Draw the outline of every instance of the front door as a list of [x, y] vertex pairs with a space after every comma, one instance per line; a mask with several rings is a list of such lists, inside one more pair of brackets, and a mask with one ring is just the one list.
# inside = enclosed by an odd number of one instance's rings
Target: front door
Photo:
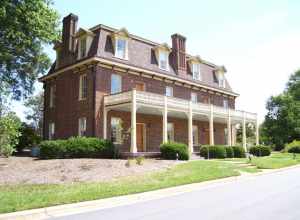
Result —
[[145, 141], [144, 134], [144, 128], [145, 130], [144, 124], [138, 123], [136, 125], [136, 138], [137, 138], [136, 142], [137, 146], [137, 150], [138, 152], [142, 152], [145, 151], [144, 148]]

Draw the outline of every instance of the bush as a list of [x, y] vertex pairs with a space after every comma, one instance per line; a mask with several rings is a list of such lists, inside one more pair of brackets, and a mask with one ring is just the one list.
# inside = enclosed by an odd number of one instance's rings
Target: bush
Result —
[[42, 159], [63, 158], [82, 158], [86, 157], [93, 158], [112, 158], [116, 157], [116, 153], [114, 145], [109, 141], [96, 138], [80, 137], [72, 137], [67, 140], [57, 140], [45, 141], [41, 142], [40, 147], [40, 156]]
[[269, 156], [271, 153], [271, 148], [267, 146], [254, 146], [249, 149], [249, 153], [255, 156], [260, 157], [265, 156]]
[[214, 159], [212, 158], [217, 158], [221, 159], [226, 158], [226, 148], [227, 147], [219, 145], [221, 146], [202, 146], [200, 149], [200, 156], [201, 156], [207, 159], [209, 155], [209, 158]]
[[22, 152], [22, 150], [26, 148], [30, 148], [40, 143], [41, 141], [41, 137], [38, 135], [37, 134], [35, 129], [25, 123], [24, 122], [19, 130], [19, 131], [21, 134], [19, 138], [19, 142], [16, 148], [18, 152]]
[[225, 147], [226, 153], [226, 158], [233, 158], [234, 156], [233, 148], [231, 146], [227, 146]]
[[246, 154], [244, 148], [241, 146], [232, 146], [234, 157], [235, 158], [245, 158], [246, 156]]
[[19, 129], [21, 125], [21, 122], [19, 118], [13, 113], [8, 113], [5, 115], [0, 117], [0, 156], [3, 155], [3, 156], [8, 157], [15, 151], [15, 148], [18, 143], [20, 134]]
[[294, 153], [300, 153], [300, 141], [294, 140], [294, 141], [286, 145], [285, 150], [285, 152]]
[[188, 148], [186, 144], [173, 142], [168, 142], [170, 143], [165, 143], [160, 146], [161, 156], [162, 158], [170, 160], [174, 160], [177, 159], [176, 156], [177, 153], [178, 155], [178, 159], [181, 160], [187, 160], [189, 159], [189, 155]]

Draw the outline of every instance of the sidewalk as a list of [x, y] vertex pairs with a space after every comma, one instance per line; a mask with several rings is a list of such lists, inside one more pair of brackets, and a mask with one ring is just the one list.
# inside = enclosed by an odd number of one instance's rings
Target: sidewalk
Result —
[[203, 182], [179, 186], [163, 189], [141, 193], [98, 200], [77, 203], [55, 206], [37, 209], [30, 210], [11, 213], [5, 214], [0, 214], [0, 220], [20, 220], [45, 219], [87, 212], [119, 206], [134, 204], [135, 203], [148, 201], [176, 195], [197, 190], [204, 190], [212, 187], [216, 187], [221, 185], [230, 183], [236, 181], [245, 181], [249, 179], [254, 178], [257, 176], [270, 174], [300, 167], [300, 165], [295, 165], [297, 166], [293, 166], [274, 170], [264, 170], [263, 172], [251, 174], [237, 176]]

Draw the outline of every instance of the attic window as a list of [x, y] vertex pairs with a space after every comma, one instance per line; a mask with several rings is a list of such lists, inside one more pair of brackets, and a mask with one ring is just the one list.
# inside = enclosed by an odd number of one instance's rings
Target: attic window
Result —
[[193, 79], [196, 80], [201, 80], [201, 79], [200, 64], [198, 63], [193, 63], [192, 65], [192, 69]]
[[83, 38], [81, 38], [80, 41], [79, 58], [79, 59], [84, 58], [86, 55], [86, 37]]
[[225, 81], [224, 74], [223, 73], [219, 73], [218, 80], [219, 87], [223, 88], [227, 87], [225, 85]]
[[116, 41], [116, 43], [115, 56], [122, 59], [128, 59], [128, 55], [127, 57], [128, 51], [127, 53], [128, 49], [127, 46], [128, 44], [126, 39], [122, 38], [117, 38]]
[[168, 53], [165, 51], [160, 51], [159, 54], [159, 68], [164, 70], [168, 70]]

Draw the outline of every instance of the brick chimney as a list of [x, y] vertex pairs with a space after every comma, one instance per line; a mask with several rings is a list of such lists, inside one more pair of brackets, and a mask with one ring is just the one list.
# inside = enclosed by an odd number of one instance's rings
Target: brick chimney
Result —
[[181, 35], [176, 33], [171, 36], [172, 40], [172, 56], [173, 66], [178, 75], [185, 75], [186, 73], [186, 53], [185, 55], [186, 47], [185, 45], [186, 39], [185, 37]]
[[71, 13], [67, 16], [63, 18], [63, 22], [62, 39], [62, 54], [64, 62], [64, 65], [69, 64], [72, 62], [75, 55], [76, 44], [75, 40], [75, 36], [77, 29], [78, 16], [75, 15]]

